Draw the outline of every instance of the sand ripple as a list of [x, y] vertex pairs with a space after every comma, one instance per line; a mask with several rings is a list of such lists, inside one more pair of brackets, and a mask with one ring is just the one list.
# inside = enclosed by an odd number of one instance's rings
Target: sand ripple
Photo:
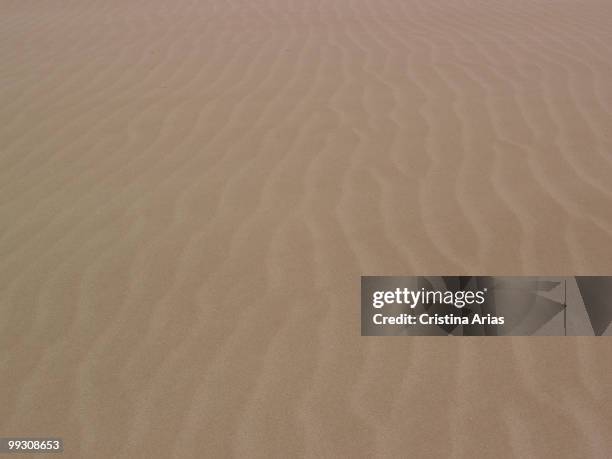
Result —
[[607, 457], [612, 449], [611, 354], [605, 339], [368, 339], [359, 337], [359, 275], [522, 274], [547, 275], [612, 274], [612, 3], [604, 1], [398, 0], [281, 1], [277, 0], [79, 1], [4, 0], [0, 7], [0, 393], [0, 434], [64, 436], [67, 457], [504, 457]]

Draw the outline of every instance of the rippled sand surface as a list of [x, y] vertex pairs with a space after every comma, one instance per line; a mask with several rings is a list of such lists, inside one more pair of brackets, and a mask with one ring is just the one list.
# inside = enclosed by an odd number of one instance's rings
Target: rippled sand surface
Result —
[[0, 435], [64, 437], [67, 457], [466, 457], [610, 457], [612, 449], [612, 349], [608, 338], [372, 338], [359, 336], [359, 275], [565, 275], [612, 274], [612, 2], [601, 0], [333, 0], [147, 0], [1, 0], [0, 9]]

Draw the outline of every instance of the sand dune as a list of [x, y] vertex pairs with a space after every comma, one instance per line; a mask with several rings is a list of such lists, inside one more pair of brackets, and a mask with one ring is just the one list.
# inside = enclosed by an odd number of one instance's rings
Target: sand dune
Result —
[[612, 4], [607, 1], [395, 0], [281, 1], [277, 0], [71, 1], [3, 0], [0, 4], [0, 342], [0, 435], [63, 436], [67, 457], [609, 457], [612, 450], [611, 350], [607, 338], [460, 339], [368, 338], [359, 336], [359, 275], [612, 275]]

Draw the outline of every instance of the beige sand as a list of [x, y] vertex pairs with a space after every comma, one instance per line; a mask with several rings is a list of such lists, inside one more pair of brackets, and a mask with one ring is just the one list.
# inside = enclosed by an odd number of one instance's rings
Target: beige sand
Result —
[[3, 0], [0, 4], [0, 435], [56, 435], [66, 439], [66, 457], [448, 457], [611, 457], [612, 446], [612, 350], [609, 339], [379, 339], [359, 337], [359, 275], [522, 274], [545, 275], [612, 274], [612, 3], [606, 0], [294, 0], [107, 0]]

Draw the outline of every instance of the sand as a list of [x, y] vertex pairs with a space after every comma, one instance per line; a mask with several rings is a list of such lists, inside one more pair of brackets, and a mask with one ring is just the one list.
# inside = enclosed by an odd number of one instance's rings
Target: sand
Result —
[[612, 444], [612, 349], [608, 338], [380, 338], [360, 336], [360, 275], [612, 275], [612, 3], [605, 0], [350, 0], [320, 1], [2, 0], [0, 10], [0, 435], [63, 436], [67, 457], [416, 457], [610, 457]]

